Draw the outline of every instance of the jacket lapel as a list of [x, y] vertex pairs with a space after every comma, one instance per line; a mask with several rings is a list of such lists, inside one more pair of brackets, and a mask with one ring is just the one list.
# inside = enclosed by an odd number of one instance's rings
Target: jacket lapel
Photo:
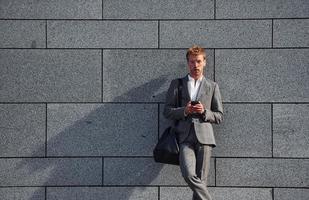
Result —
[[204, 77], [203, 76], [199, 91], [198, 92], [197, 96], [197, 100], [201, 100], [203, 94], [204, 95], [208, 95], [209, 93], [210, 88], [208, 83], [207, 82], [206, 78]]

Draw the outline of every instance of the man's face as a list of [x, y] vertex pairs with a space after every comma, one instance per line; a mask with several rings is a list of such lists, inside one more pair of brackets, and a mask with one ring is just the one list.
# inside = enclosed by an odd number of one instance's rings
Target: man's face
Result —
[[201, 55], [190, 55], [188, 61], [188, 65], [190, 73], [190, 76], [196, 79], [200, 78], [202, 76], [203, 72], [203, 70], [206, 64], [206, 60], [205, 60], [203, 55], [199, 54]]

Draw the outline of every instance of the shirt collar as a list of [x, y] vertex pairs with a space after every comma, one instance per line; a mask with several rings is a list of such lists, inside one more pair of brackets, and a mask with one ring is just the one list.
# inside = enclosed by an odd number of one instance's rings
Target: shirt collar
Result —
[[[193, 79], [188, 73], [188, 77], [189, 81], [195, 81], [194, 77]], [[203, 75], [196, 81], [201, 82], [204, 76]]]

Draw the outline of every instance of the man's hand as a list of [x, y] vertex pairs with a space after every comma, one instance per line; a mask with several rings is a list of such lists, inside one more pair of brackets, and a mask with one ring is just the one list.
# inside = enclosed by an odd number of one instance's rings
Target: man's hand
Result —
[[202, 103], [201, 105], [200, 101], [198, 104], [192, 106], [192, 109], [193, 113], [198, 113], [202, 114], [204, 112], [204, 108]]
[[191, 101], [189, 101], [186, 106], [185, 109], [185, 114], [187, 115], [195, 113], [200, 113], [201, 115], [204, 111], [203, 103], [202, 105], [200, 102], [197, 104], [193, 105], [192, 106]]
[[186, 106], [185, 109], [185, 114], [186, 116], [192, 113], [192, 108], [191, 101], [189, 101]]

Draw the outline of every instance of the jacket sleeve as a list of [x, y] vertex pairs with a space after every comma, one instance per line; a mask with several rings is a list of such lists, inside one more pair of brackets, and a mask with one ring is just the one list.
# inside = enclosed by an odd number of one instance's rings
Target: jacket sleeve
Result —
[[177, 107], [178, 89], [178, 81], [177, 79], [172, 81], [167, 92], [163, 115], [168, 119], [173, 120], [180, 120], [185, 119], [185, 117], [184, 113], [185, 107], [183, 106]]
[[211, 109], [205, 109], [205, 114], [204, 112], [203, 120], [207, 122], [214, 123], [218, 124], [222, 122], [223, 118], [223, 108], [221, 96], [219, 89], [219, 87], [217, 83], [215, 83], [213, 97], [212, 95]]

